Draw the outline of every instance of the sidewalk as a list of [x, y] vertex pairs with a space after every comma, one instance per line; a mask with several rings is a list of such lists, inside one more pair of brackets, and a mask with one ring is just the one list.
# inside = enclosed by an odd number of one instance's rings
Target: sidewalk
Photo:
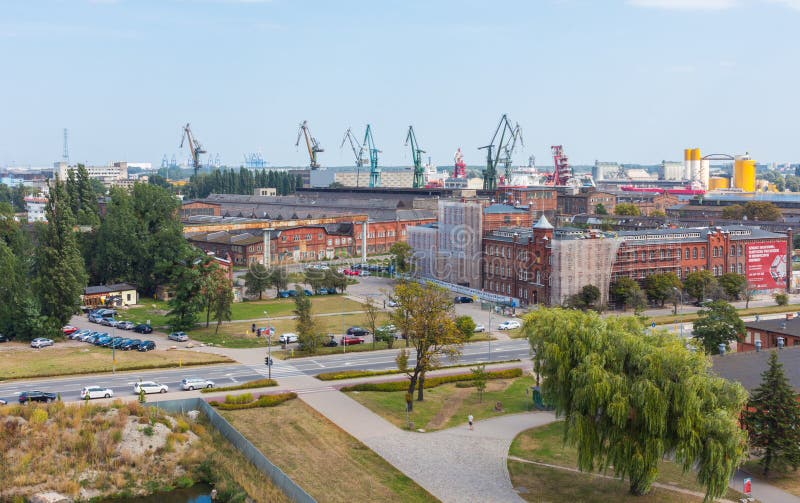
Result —
[[[800, 498], [778, 488], [774, 486], [767, 484], [762, 481], [753, 479], [752, 484], [752, 497], [764, 503], [800, 503]], [[743, 479], [752, 476], [738, 469], [734, 476], [729, 483], [729, 487], [739, 491], [743, 490]]]

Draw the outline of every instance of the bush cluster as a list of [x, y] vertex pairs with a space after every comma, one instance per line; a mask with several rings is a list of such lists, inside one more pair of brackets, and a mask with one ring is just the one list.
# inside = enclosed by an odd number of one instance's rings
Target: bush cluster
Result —
[[324, 381], [347, 379], [361, 377], [384, 375], [400, 373], [400, 370], [371, 371], [367, 370], [352, 370], [350, 371], [346, 371], [323, 373], [316, 375], [317, 379]]
[[206, 388], [200, 389], [201, 393], [211, 393], [225, 391], [233, 391], [237, 390], [258, 388], [276, 386], [279, 384], [273, 379], [260, 379], [236, 385], [224, 387], [212, 388]]
[[287, 401], [298, 397], [294, 392], [282, 393], [270, 395], [264, 395], [253, 401], [250, 393], [240, 396], [249, 396], [251, 401], [240, 404], [239, 397], [228, 403], [229, 396], [226, 396], [226, 402], [222, 403], [214, 401], [209, 402], [210, 405], [221, 410], [238, 410], [265, 407], [273, 407]]
[[[404, 380], [398, 381], [382, 383], [363, 383], [341, 388], [341, 391], [375, 391], [382, 392], [405, 391], [408, 389], [408, 382]], [[472, 373], [468, 373], [426, 378], [424, 384], [425, 389], [436, 387], [443, 384], [457, 382], [471, 381], [475, 378]], [[514, 378], [522, 376], [522, 369], [518, 368], [487, 372], [487, 379], [503, 379]]]

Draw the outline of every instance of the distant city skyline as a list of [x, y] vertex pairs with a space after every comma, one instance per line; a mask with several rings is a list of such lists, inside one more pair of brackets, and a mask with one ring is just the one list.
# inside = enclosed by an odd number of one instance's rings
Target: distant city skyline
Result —
[[751, 154], [760, 164], [800, 162], [800, 145], [794, 120], [800, 113], [795, 87], [800, 78], [799, 0], [676, 0], [396, 1], [292, 2], [288, 0], [11, 0], [0, 4], [0, 41], [4, 78], [0, 80], [0, 166], [50, 166], [62, 156], [63, 127], [69, 130], [70, 161], [99, 164], [120, 160], [160, 164], [163, 155], [185, 161], [189, 151], [179, 149], [182, 127], [187, 121], [208, 152], [230, 166], [244, 163], [244, 154], [260, 152], [270, 166], [307, 166], [305, 146], [294, 147], [299, 123], [306, 120], [325, 151], [318, 156], [323, 167], [352, 164], [352, 151], [339, 145], [348, 126], [361, 139], [366, 124], [371, 123], [382, 166], [409, 166], [413, 161], [404, 141], [408, 126], [413, 124], [420, 144], [435, 165], [449, 165], [459, 146], [469, 166], [482, 166], [485, 152], [476, 149], [488, 143], [503, 112], [522, 127], [525, 146], [514, 155], [514, 165], [524, 165], [532, 154], [540, 165], [552, 165], [549, 145], [562, 144], [573, 165], [591, 165], [595, 160], [645, 164], [683, 160], [683, 148], [698, 147], [705, 153]]

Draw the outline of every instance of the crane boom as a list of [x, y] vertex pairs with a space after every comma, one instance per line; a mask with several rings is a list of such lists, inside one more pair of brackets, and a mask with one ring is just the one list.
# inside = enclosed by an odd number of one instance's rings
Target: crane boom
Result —
[[305, 119], [299, 126], [297, 140], [295, 146], [298, 146], [302, 135], [305, 137], [305, 141], [310, 159], [310, 169], [318, 169], [320, 166], [317, 159], [317, 154], [325, 151], [319, 145], [317, 140], [312, 135]]
[[516, 135], [522, 133], [517, 125], [516, 131], [508, 119], [506, 114], [503, 114], [492, 138], [488, 145], [478, 148], [487, 150], [487, 166], [483, 173], [483, 189], [489, 191], [495, 191], [497, 184], [497, 167], [502, 162], [510, 168], [511, 156], [513, 149], [512, 143]]
[[371, 130], [371, 126], [367, 123], [364, 139], [362, 146], [368, 150], [370, 166], [370, 178], [369, 187], [381, 187], [381, 171], [378, 165], [378, 155], [381, 151], [376, 148]]
[[195, 176], [196, 175], [201, 166], [199, 155], [207, 153], [206, 151], [192, 134], [189, 122], [184, 126], [180, 146], [179, 148], [183, 148], [185, 142], [187, 143], [191, 154], [194, 171]]
[[340, 146], [340, 149], [344, 147], [345, 143], [349, 142], [354, 155], [356, 166], [360, 167], [364, 165], [366, 161], [363, 156], [363, 147], [355, 137], [352, 132], [350, 127], [346, 131]]
[[422, 165], [422, 156], [426, 151], [420, 149], [412, 126], [409, 127], [405, 143], [406, 146], [411, 145], [412, 156], [414, 165], [414, 169], [413, 188], [424, 188], [424, 168]]

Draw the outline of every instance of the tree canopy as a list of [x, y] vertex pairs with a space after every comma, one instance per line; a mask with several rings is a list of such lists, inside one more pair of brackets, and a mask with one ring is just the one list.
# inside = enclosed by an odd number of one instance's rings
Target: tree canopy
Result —
[[692, 272], [687, 275], [683, 283], [684, 289], [688, 295], [698, 300], [703, 301], [709, 296], [713, 295], [716, 291], [717, 287], [717, 280], [710, 271], [704, 270]]
[[739, 427], [738, 418], [746, 399], [746, 393], [740, 385], [709, 374], [709, 362], [702, 353], [688, 351], [679, 338], [661, 331], [647, 336], [641, 322], [633, 317], [600, 318], [596, 313], [556, 309], [538, 309], [525, 317], [524, 330], [539, 361], [544, 399], [554, 405], [557, 415], [564, 418], [564, 443], [578, 447], [578, 469], [589, 471], [611, 469], [617, 477], [628, 478], [631, 494], [646, 494], [658, 474], [658, 463], [668, 454], [685, 470], [696, 469], [698, 482], [705, 486], [707, 499], [718, 497], [726, 491], [730, 477], [744, 457], [746, 446], [746, 435]]
[[723, 273], [718, 279], [718, 283], [729, 300], [738, 300], [745, 290], [747, 286], [747, 281], [744, 275], [733, 273]]
[[639, 207], [632, 203], [620, 203], [615, 206], [614, 211], [614, 215], [627, 216], [640, 216], [641, 213]]
[[613, 301], [624, 309], [632, 307], [635, 308], [643, 307], [645, 303], [644, 299], [644, 295], [638, 283], [634, 280], [628, 277], [621, 277], [611, 284], [610, 295]]
[[666, 301], [674, 300], [676, 297], [680, 298], [680, 293], [683, 287], [681, 281], [675, 273], [669, 272], [670, 273], [655, 274], [648, 276], [645, 281], [645, 288], [647, 296], [651, 301], [656, 302], [663, 306]]
[[705, 308], [698, 311], [699, 318], [693, 322], [693, 331], [695, 338], [701, 342], [706, 353], [713, 354], [718, 353], [720, 343], [725, 345], [726, 351], [730, 350], [730, 342], [738, 340], [744, 333], [745, 327], [735, 308], [730, 304], [721, 300], [708, 303]]

